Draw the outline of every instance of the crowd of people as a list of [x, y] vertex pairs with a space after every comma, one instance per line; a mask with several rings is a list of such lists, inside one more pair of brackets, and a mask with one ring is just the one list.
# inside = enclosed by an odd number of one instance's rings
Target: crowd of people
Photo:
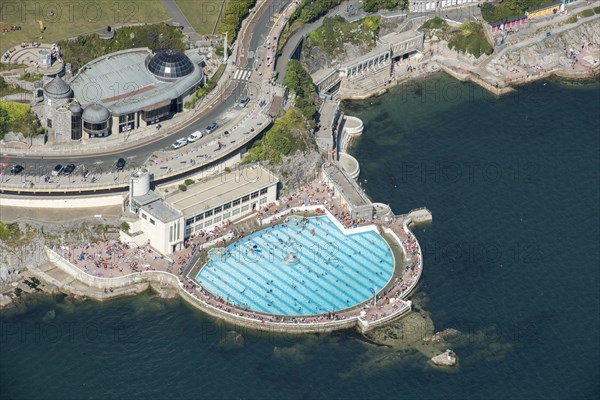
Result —
[[[316, 323], [328, 321], [338, 321], [359, 316], [366, 320], [375, 321], [405, 309], [407, 305], [400, 298], [414, 286], [420, 275], [421, 267], [421, 257], [416, 239], [410, 231], [404, 229], [403, 218], [388, 217], [383, 221], [376, 218], [372, 220], [353, 220], [348, 211], [325, 182], [320, 181], [305, 185], [296, 192], [284, 196], [277, 202], [266, 204], [255, 213], [259, 224], [237, 223], [227, 220], [211, 230], [195, 232], [184, 243], [183, 249], [175, 254], [172, 261], [165, 258], [155, 251], [148, 245], [138, 247], [116, 240], [110, 240], [82, 245], [62, 246], [56, 249], [57, 253], [79, 268], [94, 276], [101, 277], [115, 277], [143, 271], [164, 271], [172, 273], [173, 265], [177, 266], [181, 285], [186, 291], [211, 306], [234, 315], [274, 323]], [[376, 306], [364, 306], [334, 313], [301, 317], [277, 316], [257, 313], [247, 309], [234, 306], [222, 298], [208, 293], [196, 282], [183, 274], [189, 269], [199, 253], [206, 251], [213, 246], [226, 246], [229, 240], [239, 240], [256, 231], [257, 224], [263, 227], [279, 223], [298, 206], [323, 205], [346, 227], [372, 223], [383, 224], [392, 229], [400, 239], [406, 255], [405, 265], [390, 287], [376, 298]]]

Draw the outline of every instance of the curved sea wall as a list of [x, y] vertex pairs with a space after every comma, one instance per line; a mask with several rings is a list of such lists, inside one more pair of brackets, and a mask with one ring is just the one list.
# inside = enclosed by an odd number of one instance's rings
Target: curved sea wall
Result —
[[[45, 247], [46, 257], [59, 269], [90, 288], [89, 293], [82, 289], [79, 293], [100, 300], [105, 300], [125, 294], [133, 294], [149, 285], [155, 287], [176, 289], [181, 297], [193, 306], [211, 316], [236, 326], [278, 333], [311, 333], [328, 332], [356, 327], [363, 332], [383, 324], [406, 314], [411, 311], [411, 302], [403, 300], [398, 302], [390, 314], [383, 313], [379, 319], [369, 321], [361, 315], [361, 309], [352, 310], [356, 315], [346, 315], [336, 320], [318, 320], [318, 322], [279, 322], [265, 318], [257, 319], [234, 313], [236, 309], [229, 311], [216, 307], [201, 297], [202, 293], [195, 289], [189, 287], [177, 276], [171, 273], [162, 271], [146, 271], [134, 273], [122, 277], [106, 278], [93, 276], [78, 268], [51, 248]], [[408, 290], [404, 291], [398, 298], [404, 299], [411, 293], [420, 278], [422, 267], [422, 259], [419, 246], [419, 270], [417, 279], [413, 280]], [[407, 253], [403, 243], [391, 229], [383, 228], [394, 239], [406, 255]], [[409, 220], [404, 222], [404, 230], [409, 236], [413, 235], [408, 228]], [[359, 230], [374, 230], [374, 226], [355, 228]], [[384, 298], [382, 303], [378, 303], [379, 310], [386, 305]], [[99, 296], [97, 291], [92, 289], [98, 289], [105, 294]]]

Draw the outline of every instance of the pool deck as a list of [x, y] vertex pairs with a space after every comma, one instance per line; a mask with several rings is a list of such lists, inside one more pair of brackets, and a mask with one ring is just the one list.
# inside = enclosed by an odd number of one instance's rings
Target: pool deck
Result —
[[[185, 248], [174, 254], [170, 261], [148, 247], [134, 248], [114, 240], [97, 243], [89, 243], [58, 246], [46, 250], [50, 260], [60, 269], [76, 279], [97, 290], [88, 293], [90, 297], [102, 300], [112, 298], [119, 288], [146, 281], [157, 286], [171, 285], [178, 289], [181, 296], [195, 306], [211, 315], [236, 325], [246, 326], [257, 329], [284, 332], [319, 332], [350, 328], [356, 326], [363, 331], [382, 324], [410, 311], [411, 302], [406, 299], [417, 285], [423, 270], [423, 262], [420, 246], [408, 226], [412, 222], [410, 214], [358, 222], [352, 221], [348, 211], [333, 194], [324, 182], [315, 182], [304, 187], [297, 192], [282, 198], [275, 203], [268, 204], [253, 215], [237, 221], [224, 221], [222, 226], [208, 232], [196, 232], [185, 244]], [[373, 224], [383, 231], [396, 259], [395, 271], [388, 285], [378, 293], [376, 305], [361, 306], [338, 312], [306, 317], [277, 316], [249, 311], [233, 307], [223, 300], [205, 291], [191, 278], [196, 276], [206, 257], [207, 249], [215, 245], [227, 245], [259, 229], [281, 222], [292, 212], [302, 215], [310, 215], [326, 212], [344, 228], [365, 226]]]

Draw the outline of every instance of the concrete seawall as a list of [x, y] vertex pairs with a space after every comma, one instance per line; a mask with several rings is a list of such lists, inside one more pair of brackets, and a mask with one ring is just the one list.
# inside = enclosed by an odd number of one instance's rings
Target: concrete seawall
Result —
[[[79, 287], [75, 294], [92, 298], [98, 300], [106, 300], [127, 295], [134, 295], [152, 287], [158, 290], [176, 290], [179, 296], [196, 308], [215, 318], [220, 319], [235, 326], [277, 333], [319, 333], [354, 328], [364, 332], [409, 313], [411, 309], [411, 302], [404, 300], [400, 307], [388, 315], [373, 321], [367, 321], [358, 314], [337, 320], [327, 320], [307, 323], [277, 322], [267, 319], [255, 319], [225, 311], [210, 304], [201, 298], [201, 294], [196, 289], [187, 289], [181, 279], [175, 275], [164, 271], [148, 271], [133, 273], [122, 277], [106, 278], [93, 276], [83, 271], [61, 256], [54, 250], [47, 247], [45, 249], [47, 259], [61, 271], [76, 281], [80, 282], [86, 287]], [[413, 283], [409, 289], [399, 297], [405, 300], [416, 286], [420, 277], [422, 266], [422, 258], [419, 253], [419, 276]], [[392, 236], [406, 255], [403, 243], [390, 228], [384, 228], [385, 232]], [[37, 274], [50, 283], [59, 287], [65, 286], [60, 282], [43, 274]], [[377, 229], [373, 226], [354, 228], [352, 232]], [[411, 220], [406, 220], [404, 224], [405, 231], [409, 234], [408, 224]]]

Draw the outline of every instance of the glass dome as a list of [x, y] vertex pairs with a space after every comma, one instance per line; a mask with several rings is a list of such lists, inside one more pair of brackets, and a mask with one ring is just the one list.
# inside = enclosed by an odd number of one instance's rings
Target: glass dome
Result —
[[190, 59], [183, 53], [170, 51], [159, 52], [151, 58], [147, 66], [148, 70], [159, 78], [163, 78], [168, 80], [180, 78], [190, 74], [194, 71], [194, 66]]

